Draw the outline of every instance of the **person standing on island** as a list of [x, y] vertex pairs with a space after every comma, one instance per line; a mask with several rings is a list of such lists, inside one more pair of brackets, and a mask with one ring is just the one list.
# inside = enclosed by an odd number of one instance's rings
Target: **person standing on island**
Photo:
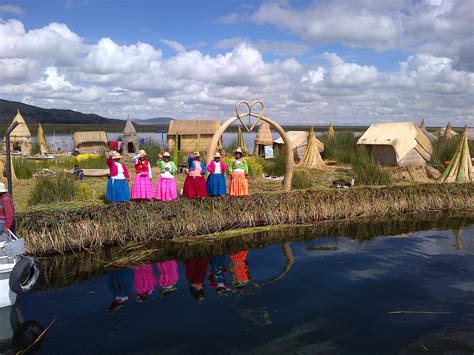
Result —
[[221, 156], [219, 152], [216, 152], [214, 156], [214, 160], [209, 163], [207, 167], [209, 174], [206, 185], [207, 187], [207, 193], [212, 196], [221, 196], [227, 193], [226, 185], [225, 172], [229, 169], [221, 159]]
[[107, 164], [110, 170], [110, 177], [107, 184], [106, 195], [106, 199], [110, 202], [130, 202], [130, 191], [128, 183], [130, 176], [127, 168], [124, 163], [120, 161], [122, 157], [119, 152], [113, 151], [109, 151], [109, 157], [107, 160]]
[[14, 223], [15, 213], [15, 209], [13, 199], [11, 195], [5, 187], [5, 183], [0, 183], [0, 227], [2, 234], [0, 237], [0, 241], [4, 241], [8, 238], [10, 229], [11, 229]]
[[134, 156], [131, 161], [135, 164], [136, 175], [132, 185], [132, 191], [131, 198], [139, 200], [148, 200], [153, 198], [154, 194], [152, 182], [152, 172], [151, 165], [148, 159], [145, 150], [140, 150], [138, 155]]
[[234, 158], [231, 163], [229, 167], [230, 177], [230, 183], [229, 194], [232, 196], [249, 196], [248, 187], [248, 176], [249, 170], [248, 165], [243, 155], [242, 149], [240, 147], [235, 150], [234, 154]]
[[160, 169], [160, 175], [156, 187], [155, 199], [162, 201], [171, 201], [177, 199], [177, 188], [176, 181], [174, 175], [177, 171], [177, 167], [173, 161], [171, 161], [171, 156], [169, 152], [164, 152], [163, 157], [158, 160], [157, 164]]
[[207, 197], [206, 184], [204, 177], [207, 171], [205, 164], [200, 161], [200, 156], [199, 152], [195, 152], [193, 155], [188, 157], [188, 167], [187, 176], [184, 183], [183, 190], [183, 196], [190, 199], [203, 198]]

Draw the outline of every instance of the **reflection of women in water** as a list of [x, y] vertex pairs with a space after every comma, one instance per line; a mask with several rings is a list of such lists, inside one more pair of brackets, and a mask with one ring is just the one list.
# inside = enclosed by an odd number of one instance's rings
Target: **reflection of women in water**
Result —
[[134, 271], [134, 284], [135, 290], [137, 294], [137, 301], [141, 302], [145, 301], [148, 297], [154, 290], [157, 284], [157, 279], [153, 272], [153, 266], [150, 264], [143, 264], [136, 267]]
[[233, 274], [233, 286], [236, 288], [241, 288], [247, 286], [251, 279], [248, 268], [247, 259], [248, 254], [248, 250], [244, 250], [239, 252], [235, 253], [230, 256], [231, 262], [231, 270]]
[[222, 293], [228, 291], [228, 286], [226, 282], [225, 276], [227, 270], [226, 265], [228, 261], [228, 256], [223, 255], [221, 256], [216, 256], [212, 257], [210, 261], [211, 269], [209, 276], [209, 280], [211, 288], [215, 288], [218, 293]]
[[109, 273], [107, 283], [111, 292], [114, 297], [114, 299], [109, 307], [108, 311], [112, 312], [121, 308], [126, 301], [134, 295], [134, 289], [133, 284], [134, 278], [133, 270], [129, 268], [126, 268], [121, 270]]
[[193, 258], [185, 260], [186, 277], [190, 286], [190, 292], [193, 297], [200, 301], [204, 300], [204, 281], [208, 264], [208, 258], [203, 257], [199, 258]]
[[163, 289], [160, 294], [162, 296], [166, 296], [172, 293], [177, 290], [176, 285], [179, 279], [178, 266], [176, 260], [169, 260], [162, 262], [157, 262], [156, 264], [158, 269], [160, 273], [159, 278], [159, 286]]

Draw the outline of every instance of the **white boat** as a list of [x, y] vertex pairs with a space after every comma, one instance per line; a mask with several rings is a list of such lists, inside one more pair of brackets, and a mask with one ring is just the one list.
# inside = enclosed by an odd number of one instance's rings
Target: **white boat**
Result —
[[4, 250], [4, 246], [6, 242], [0, 242], [0, 308], [10, 306], [15, 304], [16, 300], [17, 294], [11, 291], [9, 284], [9, 280], [11, 272], [16, 264], [16, 258], [12, 257], [6, 256]]

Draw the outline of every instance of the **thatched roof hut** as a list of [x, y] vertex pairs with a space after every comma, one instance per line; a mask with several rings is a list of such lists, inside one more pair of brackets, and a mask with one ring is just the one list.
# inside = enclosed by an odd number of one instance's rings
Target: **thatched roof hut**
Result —
[[133, 125], [132, 121], [128, 117], [123, 133], [122, 143], [123, 147], [123, 153], [134, 153], [138, 152], [139, 148], [137, 133], [135, 128]]
[[[301, 160], [306, 150], [308, 142], [308, 133], [304, 131], [288, 131], [287, 134], [289, 138], [292, 143], [292, 145], [294, 152], [294, 159], [297, 161]], [[278, 149], [281, 151], [286, 146], [284, 141], [281, 137], [273, 141], [274, 149]], [[315, 137], [318, 148], [321, 154], [324, 150], [324, 143]]]
[[[21, 114], [19, 109], [17, 109], [17, 113], [12, 120], [11, 124], [18, 122], [18, 126], [11, 132], [10, 137], [10, 148], [12, 152], [20, 152], [24, 155], [30, 155], [32, 150], [32, 137], [24, 119]], [[6, 141], [4, 136], [3, 145], [3, 151], [6, 152]]]
[[474, 171], [469, 150], [467, 136], [468, 132], [467, 125], [464, 130], [462, 138], [450, 163], [443, 173], [439, 180], [441, 182], [457, 182], [461, 183], [466, 182], [474, 182]]
[[396, 123], [374, 123], [368, 129], [359, 139], [357, 144], [366, 147], [376, 161], [383, 165], [394, 166], [425, 166], [426, 162], [430, 160], [432, 152], [432, 146], [430, 141], [418, 127], [412, 122], [398, 122]]
[[331, 123], [328, 128], [327, 135], [329, 139], [333, 138], [335, 134], [335, 130], [333, 124]]
[[74, 150], [77, 150], [80, 154], [89, 153], [97, 153], [102, 154], [108, 150], [108, 142], [106, 132], [102, 131], [87, 131], [83, 132], [74, 132], [72, 136], [73, 142]]
[[441, 128], [435, 131], [434, 134], [437, 138], [441, 138], [442, 137], [445, 139], [450, 139], [457, 135], [458, 133], [453, 130], [450, 122], [449, 121], [446, 127], [447, 128]]
[[48, 153], [48, 146], [45, 134], [43, 129], [41, 123], [39, 123], [38, 128], [37, 142], [40, 148], [40, 154], [43, 155], [47, 155]]
[[271, 130], [270, 126], [267, 122], [263, 122], [260, 126], [257, 132], [254, 142], [254, 155], [259, 156], [264, 156], [265, 154], [265, 146], [273, 146], [273, 139]]
[[426, 130], [426, 127], [424, 118], [423, 118], [419, 126], [419, 128], [423, 130], [423, 129]]
[[308, 138], [307, 139], [307, 147], [304, 153], [303, 157], [297, 167], [310, 168], [321, 169], [325, 167], [325, 164], [321, 157], [316, 137], [315, 137], [313, 128], [312, 126], [307, 134]]
[[[220, 120], [172, 120], [169, 125], [168, 134], [168, 150], [173, 151], [177, 146], [177, 149], [185, 154], [191, 154], [195, 151], [200, 151], [201, 153], [209, 147], [213, 136], [221, 126]], [[217, 148], [222, 150], [222, 137]]]

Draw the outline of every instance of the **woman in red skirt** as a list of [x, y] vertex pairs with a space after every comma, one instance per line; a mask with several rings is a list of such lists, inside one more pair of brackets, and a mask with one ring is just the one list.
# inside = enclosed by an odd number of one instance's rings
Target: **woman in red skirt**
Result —
[[188, 157], [188, 167], [187, 176], [184, 183], [183, 190], [183, 197], [193, 199], [198, 198], [203, 198], [207, 196], [206, 183], [204, 177], [207, 171], [206, 166], [200, 160], [200, 156], [199, 152], [195, 152], [193, 155]]

